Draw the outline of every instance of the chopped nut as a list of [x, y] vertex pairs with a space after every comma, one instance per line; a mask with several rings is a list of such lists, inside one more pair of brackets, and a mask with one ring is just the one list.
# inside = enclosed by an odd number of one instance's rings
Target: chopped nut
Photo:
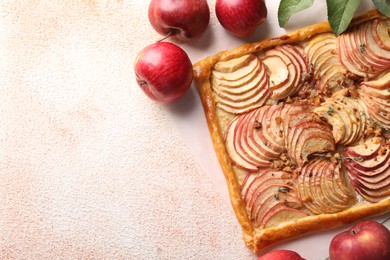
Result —
[[262, 127], [262, 123], [256, 120], [254, 123], [254, 128], [257, 129], [261, 128]]
[[373, 142], [374, 144], [378, 144], [382, 142], [382, 138], [377, 136], [373, 138]]
[[383, 155], [387, 152], [387, 148], [386, 147], [382, 147], [378, 153], [378, 155]]

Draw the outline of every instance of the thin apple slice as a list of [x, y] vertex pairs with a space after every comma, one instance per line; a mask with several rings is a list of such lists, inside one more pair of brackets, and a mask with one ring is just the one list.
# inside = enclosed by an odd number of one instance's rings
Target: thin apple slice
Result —
[[313, 154], [319, 154], [324, 153], [331, 152], [335, 151], [335, 144], [333, 136], [331, 132], [331, 127], [326, 127], [328, 128], [320, 129], [318, 128], [311, 130], [306, 134], [302, 134], [301, 138], [298, 141], [296, 151], [294, 156], [298, 166], [302, 166], [308, 161], [308, 157]]
[[[257, 60], [257, 56], [250, 54], [246, 54], [248, 55], [243, 55], [239, 57], [224, 61], [221, 61], [215, 64], [213, 69], [216, 71], [224, 73], [228, 73], [236, 71], [242, 68], [250, 68], [250, 66], [246, 66], [255, 60]], [[247, 73], [243, 73], [243, 75], [249, 74]]]
[[[313, 159], [301, 168], [298, 177], [298, 181], [301, 186], [299, 195], [307, 196], [305, 197], [301, 198], [305, 206], [315, 214], [332, 213], [339, 212], [348, 208], [355, 204], [357, 200], [352, 187], [350, 184], [345, 182], [345, 178], [340, 175], [340, 165], [323, 159]], [[339, 188], [343, 185], [343, 189]], [[335, 180], [338, 180], [336, 185]]]
[[284, 179], [287, 174], [286, 172], [267, 169], [258, 173], [258, 175], [251, 186], [252, 188], [244, 199], [249, 216], [252, 219], [256, 218], [258, 213], [258, 207], [262, 207], [264, 203], [264, 197], [266, 197], [268, 192], [274, 194], [282, 187], [287, 190], [291, 190], [291, 186], [287, 184], [289, 179]]
[[388, 72], [383, 75], [377, 78], [370, 81], [365, 81], [361, 83], [361, 84], [371, 88], [382, 90], [388, 89], [390, 86], [390, 72]]
[[359, 29], [361, 29], [361, 27], [356, 26], [351, 29], [349, 33], [344, 34], [340, 36], [339, 37], [343, 39], [345, 47], [348, 52], [349, 56], [351, 60], [354, 64], [357, 69], [362, 72], [367, 74], [370, 78], [375, 76], [378, 73], [373, 66], [376, 63], [372, 62], [368, 62], [371, 61], [367, 59], [365, 54], [364, 51], [365, 49], [362, 44], [360, 40], [360, 38], [356, 42], [356, 37], [359, 33]]
[[234, 144], [234, 140], [235, 130], [239, 117], [235, 117], [230, 122], [227, 128], [226, 134], [224, 139], [227, 152], [228, 153], [233, 165], [237, 166], [250, 172], [254, 172], [258, 170], [257, 166], [243, 158], [241, 154], [238, 153]]
[[294, 105], [288, 109], [288, 116], [284, 121], [283, 128], [286, 148], [291, 159], [293, 159], [300, 167], [307, 161], [310, 154], [334, 151], [335, 147], [334, 139], [330, 125], [325, 122], [314, 112], [302, 106]]
[[263, 86], [268, 83], [266, 82], [267, 78], [265, 74], [264, 70], [262, 70], [254, 77], [253, 77], [251, 81], [246, 84], [239, 87], [232, 87], [221, 85], [213, 85], [213, 89], [217, 99], [220, 99], [228, 101], [238, 102], [247, 100], [253, 97], [263, 90], [258, 86]]
[[[271, 226], [270, 222], [277, 222], [271, 220], [276, 218], [283, 213], [289, 212], [288, 220], [293, 220], [304, 217], [310, 215], [302, 210], [298, 210], [304, 208], [301, 202], [298, 198], [289, 196], [282, 196], [278, 195], [278, 198], [270, 198], [274, 200], [269, 204], [265, 214], [261, 215], [261, 218], [256, 219], [255, 226], [259, 225], [261, 229], [267, 226]], [[279, 202], [280, 199], [283, 202]], [[290, 214], [293, 212], [294, 214]]]
[[380, 43], [374, 38], [373, 33], [374, 29], [373, 25], [373, 21], [365, 23], [367, 24], [366, 32], [367, 48], [369, 48], [379, 57], [381, 57], [387, 61], [390, 60], [390, 51], [385, 49], [381, 48]]
[[225, 140], [227, 151], [230, 156], [233, 164], [250, 172], [256, 171], [257, 169], [269, 167], [273, 160], [278, 159], [283, 150], [274, 150], [272, 146], [268, 145], [269, 140], [263, 132], [264, 127], [261, 122], [265, 122], [264, 118], [271, 106], [263, 106], [259, 108], [235, 117], [233, 119], [228, 125], [225, 135]]
[[362, 100], [367, 108], [368, 114], [371, 120], [383, 127], [390, 128], [390, 88], [386, 89], [376, 88], [371, 87], [372, 84], [368, 84], [362, 83], [361, 86], [361, 90], [363, 91]]
[[269, 81], [270, 89], [276, 89], [278, 88], [288, 80], [289, 76], [289, 71], [287, 65], [282, 59], [280, 56], [274, 55], [267, 55], [262, 61], [265, 66], [266, 66], [269, 77]]
[[263, 105], [267, 101], [271, 94], [268, 85], [268, 77], [265, 71], [265, 66], [261, 64], [261, 71], [258, 77], [255, 77], [258, 81], [260, 76], [260, 81], [256, 85], [247, 84], [243, 86], [251, 86], [252, 90], [247, 93], [239, 94], [227, 94], [225, 90], [225, 92], [221, 92], [215, 91], [215, 97], [218, 107], [229, 113], [236, 114], [241, 114]]
[[[230, 79], [218, 78], [218, 73], [215, 72], [217, 71], [213, 71], [211, 75], [211, 81], [213, 88], [217, 87], [221, 89], [229, 92], [230, 91], [237, 91], [236, 88], [241, 88], [247, 84], [253, 81], [254, 77], [258, 77], [261, 72], [261, 65], [260, 61], [256, 60], [254, 60], [253, 65], [253, 70], [249, 71], [248, 74], [240, 75], [241, 76], [236, 76], [227, 77]], [[225, 74], [229, 75], [226, 73], [219, 74], [221, 75]], [[234, 73], [233, 71], [234, 74], [238, 74], [238, 72]], [[227, 76], [220, 76], [222, 77], [226, 77]]]
[[347, 69], [347, 70], [356, 75], [368, 78], [373, 75], [368, 74], [359, 70], [356, 65], [354, 60], [352, 60], [350, 56], [349, 51], [345, 43], [343, 38], [346, 37], [342, 34], [338, 36], [337, 47], [338, 59]]
[[366, 126], [365, 122], [366, 122], [365, 118], [362, 117], [359, 109], [358, 104], [354, 99], [347, 97], [341, 97], [343, 98], [339, 98], [334, 102], [336, 102], [346, 109], [343, 110], [348, 113], [352, 127], [352, 133], [349, 138], [346, 142], [346, 144], [350, 144], [361, 138], [363, 136]]
[[312, 111], [313, 107], [313, 105], [308, 103], [307, 101], [299, 101], [301, 102], [297, 102], [290, 104], [285, 104], [283, 109], [281, 113], [286, 116], [282, 118], [282, 125], [281, 125], [284, 135], [284, 139], [285, 145], [287, 145], [287, 141], [291, 138], [288, 136], [292, 135], [292, 132], [289, 126], [293, 124], [294, 123], [289, 121], [293, 120], [297, 120], [299, 118], [295, 118], [295, 115], [300, 113], [303, 112], [308, 112]]
[[[326, 87], [324, 83], [320, 81], [325, 70], [331, 70], [327, 73], [331, 73], [333, 69], [330, 67], [337, 66], [342, 66], [340, 62], [337, 60], [336, 43], [337, 38], [334, 34], [328, 33], [324, 33], [318, 35], [311, 39], [304, 49], [306, 53], [311, 69], [312, 78], [315, 83], [317, 91], [325, 93], [326, 92]], [[346, 68], [345, 67], [341, 74], [342, 78], [338, 83], [342, 83], [347, 80], [344, 79], [345, 75]], [[329, 58], [332, 62], [323, 65]]]
[[369, 87], [369, 85], [363, 84], [361, 84], [361, 89], [363, 90], [364, 94], [380, 98], [385, 99], [390, 99], [390, 90], [389, 92], [390, 87], [386, 89], [380, 89]]
[[347, 145], [353, 143], [356, 139], [358, 133], [357, 132], [357, 125], [358, 123], [352, 109], [344, 102], [342, 100], [336, 99], [333, 102], [333, 103], [336, 109], [339, 110], [339, 114], [344, 118], [344, 122], [346, 122], [346, 138], [344, 142], [342, 143]]
[[272, 90], [272, 94], [271, 98], [275, 100], [277, 100], [285, 98], [291, 95], [292, 93], [293, 86], [296, 82], [297, 78], [297, 69], [288, 56], [281, 51], [274, 48], [265, 52], [265, 56], [277, 56], [281, 58], [286, 65], [287, 66], [288, 74], [288, 80], [283, 84], [278, 86], [274, 86], [271, 90]]
[[322, 123], [303, 120], [298, 124], [291, 129], [295, 129], [294, 133], [289, 141], [288, 152], [292, 159], [297, 163], [300, 159], [297, 157], [301, 155], [297, 151], [297, 149], [298, 141], [305, 137], [303, 136], [309, 132], [314, 132], [323, 127]]
[[[369, 24], [371, 23], [364, 23], [360, 25], [359, 29], [360, 29], [356, 35], [356, 37], [358, 40], [360, 45], [359, 46], [359, 51], [366, 59], [371, 61], [371, 64], [375, 67], [377, 71], [384, 71], [389, 65], [389, 59], [384, 58], [380, 56], [376, 53], [374, 48], [371, 48], [370, 43], [374, 42], [373, 41], [369, 42], [368, 39], [375, 40], [375, 38], [371, 37], [367, 38], [367, 31], [369, 28]], [[377, 43], [380, 44], [377, 41], [373, 43]], [[380, 45], [379, 48], [381, 48]]]
[[323, 213], [335, 213], [342, 210], [337, 207], [337, 203], [336, 205], [332, 205], [327, 197], [327, 193], [324, 193], [321, 180], [322, 178], [323, 168], [326, 167], [326, 161], [322, 160], [311, 170], [311, 174], [309, 179], [309, 183], [310, 195], [311, 193], [313, 199]]
[[373, 78], [385, 71], [390, 67], [390, 51], [382, 48], [378, 40], [373, 35], [374, 26], [373, 26], [374, 22], [370, 21], [358, 25], [349, 29], [348, 31], [338, 36], [338, 41], [339, 59], [342, 64], [346, 66], [349, 71], [359, 76], [366, 78]]
[[273, 208], [273, 209], [263, 220], [263, 222], [260, 227], [263, 228], [270, 228], [276, 226], [281, 223], [298, 219], [308, 216], [309, 216], [309, 213], [308, 213], [303, 210], [301, 210], [293, 208], [288, 207], [281, 204], [278, 204], [278, 206]]
[[276, 47], [280, 49], [284, 52], [284, 53], [288, 55], [293, 63], [296, 65], [297, 69], [298, 76], [297, 79], [295, 86], [292, 91], [292, 95], [294, 95], [299, 92], [302, 88], [304, 82], [309, 80], [308, 75], [309, 70], [309, 66], [307, 62], [306, 63], [306, 58], [303, 49], [300, 45], [294, 44], [286, 44], [282, 45]]
[[305, 52], [309, 63], [314, 60], [312, 60], [312, 59], [315, 54], [314, 54], [318, 49], [323, 47], [329, 44], [328, 40], [330, 39], [334, 39], [336, 38], [334, 34], [330, 33], [322, 33], [313, 37], [306, 45], [304, 49]]
[[389, 50], [390, 52], [390, 34], [389, 30], [390, 26], [390, 20], [388, 19], [375, 19], [373, 22], [373, 32], [372, 30], [373, 36], [378, 44], [382, 49]]
[[306, 46], [305, 51], [307, 55], [309, 63], [311, 63], [314, 65], [314, 69], [325, 57], [330, 56], [336, 55], [335, 51], [336, 47], [336, 39], [335, 35], [331, 34], [328, 34], [329, 36], [321, 42], [318, 43], [310, 46], [313, 46], [309, 49], [307, 48], [309, 47], [311, 42]]
[[[323, 162], [317, 166], [313, 172], [313, 181], [316, 185], [311, 188], [316, 187], [316, 191], [314, 193], [317, 197], [318, 203], [321, 207], [324, 213], [334, 213], [339, 212], [351, 207], [352, 205], [356, 203], [356, 196], [349, 196], [353, 190], [352, 186], [348, 186], [351, 192], [346, 193], [342, 192], [337, 188], [340, 186], [333, 186], [333, 179], [343, 180], [342, 176], [337, 176], [341, 172], [335, 169], [341, 166], [327, 160], [319, 159]], [[343, 200], [340, 200], [335, 194], [338, 193], [342, 193]], [[342, 183], [343, 185], [346, 183]]]
[[258, 173], [248, 173], [250, 174], [246, 174], [240, 186], [240, 189], [243, 200], [244, 199], [248, 191], [248, 189], [255, 178], [256, 178], [257, 174]]
[[301, 61], [305, 62], [301, 54], [297, 51], [295, 46], [289, 45], [285, 45], [281, 46], [278, 46], [265, 52], [265, 57], [273, 56], [277, 56], [281, 58], [287, 67], [289, 79], [282, 84], [277, 86], [272, 89], [273, 93], [271, 98], [275, 100], [280, 100], [296, 94], [302, 85], [303, 81], [302, 82], [303, 73]]
[[266, 145], [272, 149], [280, 154], [284, 153], [286, 150], [284, 146], [283, 131], [281, 128], [281, 120], [283, 108], [283, 102], [278, 105], [276, 104], [271, 106], [268, 110], [263, 119], [262, 126], [262, 131], [266, 140]]
[[271, 161], [279, 157], [280, 153], [273, 150], [267, 144], [267, 140], [263, 133], [263, 128], [261, 122], [264, 122], [264, 117], [270, 107], [268, 106], [264, 106], [255, 110], [244, 124], [242, 129], [243, 135], [243, 142], [247, 148], [249, 154], [250, 152], [255, 157], [263, 159], [261, 160], [266, 160]]
[[373, 153], [373, 154], [372, 158], [366, 159], [364, 159], [360, 157], [355, 157], [351, 158], [349, 157], [345, 157], [345, 164], [351, 166], [349, 167], [354, 168], [361, 172], [368, 171], [368, 172], [364, 174], [367, 176], [372, 176], [378, 173], [377, 169], [381, 169], [382, 166], [387, 164], [390, 156], [390, 151], [389, 147], [386, 147], [385, 151], [383, 153], [377, 152], [379, 153]]
[[374, 175], [367, 176], [364, 172], [360, 171], [355, 168], [351, 167], [351, 165], [346, 165], [346, 169], [350, 174], [351, 179], [355, 182], [361, 184], [366, 188], [372, 189], [373, 190], [385, 187], [385, 186], [389, 185], [390, 179], [387, 173], [388, 170], [390, 166], [389, 167], [389, 162], [388, 162], [376, 170], [376, 174]]
[[[270, 219], [273, 214], [275, 207], [278, 203], [288, 208], [292, 208], [298, 210], [303, 208], [303, 205], [295, 193], [292, 184], [291, 174], [287, 172], [267, 169], [254, 174], [248, 175], [245, 177], [243, 182], [242, 197], [245, 203], [249, 218], [254, 220], [255, 227], [258, 227], [262, 225], [262, 220]], [[302, 215], [307, 215], [307, 213]]]
[[[327, 160], [326, 163], [322, 169], [322, 177], [321, 182], [322, 188], [330, 202], [338, 208], [342, 210], [350, 207], [356, 203], [357, 199], [353, 188], [348, 181], [348, 184], [345, 177], [346, 173], [343, 171], [341, 171], [341, 167], [339, 163], [333, 163]], [[340, 186], [347, 187], [347, 192], [345, 192], [339, 188]]]
[[[260, 227], [271, 218], [279, 204], [283, 205], [288, 208], [300, 210], [303, 209], [303, 205], [294, 191], [294, 187], [292, 185], [291, 175], [287, 172], [275, 170], [263, 170], [258, 173], [256, 177], [251, 178], [251, 183], [245, 185], [249, 187], [247, 189], [246, 196], [243, 197], [248, 213], [249, 217], [254, 220], [255, 227]], [[308, 215], [306, 212], [305, 216]]]
[[362, 24], [355, 33], [351, 35], [351, 39], [353, 37], [351, 40], [354, 48], [356, 48], [355, 52], [354, 53], [362, 64], [364, 64], [368, 67], [368, 71], [374, 72], [372, 73], [374, 74], [378, 74], [378, 72], [383, 71], [388, 67], [388, 63], [378, 59], [375, 53], [372, 52], [371, 48], [367, 48], [367, 44], [365, 36], [367, 24]]
[[233, 142], [236, 152], [246, 161], [254, 165], [259, 168], [269, 167], [270, 163], [270, 158], [265, 157], [263, 153], [258, 153], [258, 150], [253, 150], [253, 148], [249, 146], [248, 141], [248, 136], [247, 129], [248, 123], [252, 118], [256, 116], [256, 115], [262, 108], [244, 114], [239, 117], [238, 121], [234, 130], [234, 138]]
[[301, 109], [297, 111], [291, 111], [286, 121], [287, 122], [284, 129], [283, 129], [286, 134], [285, 137], [285, 146], [289, 152], [290, 154], [292, 146], [292, 145], [296, 144], [296, 140], [294, 140], [294, 137], [298, 134], [296, 133], [303, 129], [302, 125], [306, 123], [313, 122], [310, 120], [312, 120], [310, 116], [310, 111], [306, 110], [303, 107], [301, 111]]
[[317, 92], [325, 94], [328, 96], [330, 96], [334, 93], [342, 89], [351, 85], [352, 85], [352, 81], [347, 77], [347, 69], [341, 64], [334, 64], [334, 66], [329, 67], [323, 74], [320, 78], [316, 85], [316, 88]]
[[367, 122], [366, 117], [363, 112], [364, 108], [360, 105], [359, 101], [353, 98], [344, 96], [348, 94], [348, 91], [342, 90], [341, 91], [334, 93], [334, 95], [326, 101], [322, 103], [320, 108], [315, 109], [315, 113], [316, 112], [327, 120], [331, 124], [333, 129], [332, 132], [335, 137], [336, 143], [343, 144], [350, 144], [354, 142], [358, 139], [362, 137], [366, 128]]
[[363, 197], [367, 200], [371, 202], [378, 202], [386, 198], [390, 195], [390, 184], [380, 188], [376, 187], [375, 187], [374, 191], [371, 187], [367, 187], [365, 186], [361, 183], [358, 184], [360, 185], [358, 188], [362, 196]]
[[345, 125], [343, 120], [337, 112], [334, 112], [335, 108], [334, 108], [333, 104], [329, 103], [324, 104], [324, 103], [319, 107], [314, 109], [314, 112], [318, 114], [318, 115], [326, 120], [332, 127], [332, 132], [334, 137], [337, 144], [341, 142], [345, 139], [346, 132]]
[[344, 156], [346, 156], [352, 158], [358, 157], [363, 159], [364, 160], [372, 158], [376, 153], [377, 155], [379, 151], [382, 147], [383, 143], [384, 140], [380, 137], [369, 136], [369, 137], [362, 142], [352, 146], [345, 147], [344, 152]]
[[312, 172], [315, 167], [322, 162], [318, 160], [313, 160], [308, 163], [302, 167], [300, 169], [298, 173], [297, 187], [297, 193], [303, 203], [308, 210], [315, 214], [319, 214], [323, 213], [321, 208], [318, 204], [310, 188], [310, 184], [312, 176]]

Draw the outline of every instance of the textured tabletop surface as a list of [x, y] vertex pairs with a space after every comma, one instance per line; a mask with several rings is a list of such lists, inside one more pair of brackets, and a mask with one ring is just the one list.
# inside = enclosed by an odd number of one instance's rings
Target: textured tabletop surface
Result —
[[[133, 71], [133, 62], [137, 53], [144, 47], [161, 38], [151, 27], [147, 18], [148, 0], [2, 0], [0, 4], [0, 259], [251, 259], [255, 258], [242, 242], [242, 232], [228, 200], [225, 184], [215, 158], [202, 113], [202, 108], [194, 86], [184, 98], [175, 104], [162, 106], [151, 101], [144, 95], [136, 84]], [[276, 23], [277, 1], [268, 1], [269, 19], [257, 32], [253, 39], [235, 39], [222, 30], [216, 19], [214, 8], [215, 0], [209, 0], [211, 15], [210, 27], [202, 39], [182, 45], [194, 62], [208, 55], [243, 43], [283, 33]], [[325, 257], [331, 234], [323, 234], [283, 245], [294, 249], [307, 250], [302, 255], [309, 259], [314, 250], [307, 251], [311, 244]], [[297, 16], [288, 30], [296, 29], [306, 23], [324, 20], [326, 12]], [[317, 1], [317, 10], [324, 10], [323, 6]]]
[[69, 259], [74, 258], [137, 259], [245, 259], [252, 256], [241, 241], [241, 230], [230, 206], [223, 198], [195, 160], [169, 117], [166, 109], [148, 100], [136, 85], [133, 73], [133, 61], [138, 51], [160, 37], [150, 27], [146, 16], [148, 1], [93, 0], [67, 1], [58, 0], [32, 1], [1, 1], [0, 6], [0, 253], [0, 259]]

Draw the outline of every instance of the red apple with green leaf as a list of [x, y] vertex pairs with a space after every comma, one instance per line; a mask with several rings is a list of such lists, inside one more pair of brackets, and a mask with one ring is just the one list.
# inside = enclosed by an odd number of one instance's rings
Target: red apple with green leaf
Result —
[[206, 29], [209, 23], [210, 17], [210, 12], [208, 4], [206, 0], [151, 0], [148, 11], [148, 18], [153, 28], [162, 35], [167, 36], [168, 35], [177, 40], [184, 41], [188, 41], [200, 37]]
[[335, 260], [390, 260], [390, 231], [382, 224], [376, 221], [366, 220], [367, 221], [362, 221], [356, 224], [351, 228], [336, 235], [331, 241], [329, 249], [330, 259]]
[[217, 0], [215, 7], [216, 15], [221, 25], [228, 31], [234, 35], [240, 37], [248, 36], [252, 34], [255, 30], [257, 26], [263, 23], [267, 17], [267, 8], [264, 0]]
[[140, 51], [135, 60], [134, 65], [134, 69], [137, 83], [147, 96], [153, 100], [162, 103], [169, 103], [175, 101], [185, 94], [192, 84], [193, 75], [192, 64], [186, 52], [180, 47], [172, 43], [166, 42], [157, 42], [146, 47]]

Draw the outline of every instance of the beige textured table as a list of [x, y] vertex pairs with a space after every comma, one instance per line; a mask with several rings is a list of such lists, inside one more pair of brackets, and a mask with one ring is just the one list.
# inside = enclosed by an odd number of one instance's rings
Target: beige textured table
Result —
[[[178, 103], [162, 107], [148, 100], [135, 83], [133, 72], [133, 61], [139, 50], [160, 38], [151, 28], [147, 19], [148, 1], [127, 0], [3, 0], [0, 4], [0, 246], [0, 259], [254, 259], [241, 240], [241, 230], [228, 201], [225, 187], [209, 140], [198, 97], [194, 88]], [[283, 30], [271, 31], [269, 23], [260, 28], [255, 38], [235, 39], [227, 35], [219, 26], [214, 13], [214, 1], [209, 1], [212, 13], [210, 27], [202, 39], [183, 45], [193, 61], [226, 48], [230, 48], [247, 41], [278, 34]], [[275, 25], [277, 1], [267, 1]]]

